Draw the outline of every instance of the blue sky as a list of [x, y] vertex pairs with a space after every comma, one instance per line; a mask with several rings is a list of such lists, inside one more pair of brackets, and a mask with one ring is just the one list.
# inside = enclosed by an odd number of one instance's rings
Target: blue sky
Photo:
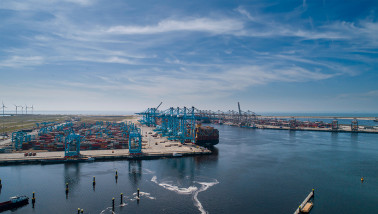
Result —
[[142, 110], [163, 102], [162, 109], [172, 106], [195, 106], [202, 109], [223, 110], [236, 109], [239, 100], [243, 109], [258, 112], [378, 112], [378, 24], [377, 19], [378, 1], [332, 1], [326, 0], [288, 1], [181, 1], [69, 0], [0, 0], [0, 99], [12, 110], [12, 105], [34, 105], [37, 110], [125, 111]]

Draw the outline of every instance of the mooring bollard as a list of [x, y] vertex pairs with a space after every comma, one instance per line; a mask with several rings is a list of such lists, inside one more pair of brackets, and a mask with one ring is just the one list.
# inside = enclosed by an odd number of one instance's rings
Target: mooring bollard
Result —
[[68, 183], [66, 183], [66, 188], [65, 191], [67, 195], [69, 191]]
[[32, 195], [32, 202], [34, 205], [35, 201], [35, 192], [33, 192]]
[[115, 202], [114, 204], [115, 200], [113, 196], [112, 201], [112, 209], [114, 212]]
[[121, 193], [120, 196], [121, 199], [120, 204], [123, 204], [123, 193]]

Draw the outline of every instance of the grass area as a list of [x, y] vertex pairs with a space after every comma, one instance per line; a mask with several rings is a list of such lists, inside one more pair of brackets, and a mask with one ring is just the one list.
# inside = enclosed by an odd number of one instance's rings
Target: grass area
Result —
[[67, 120], [70, 120], [75, 117], [80, 117], [82, 122], [107, 121], [114, 121], [119, 122], [126, 119], [132, 119], [137, 116], [100, 116], [66, 115], [14, 115], [12, 116], [6, 116], [4, 117], [0, 116], [0, 134], [4, 132], [9, 135], [13, 132], [25, 129], [31, 129], [36, 128], [36, 123], [47, 122], [63, 122]]
[[15, 115], [13, 116], [6, 116], [4, 117], [0, 116], [0, 133], [6, 132], [6, 133], [10, 134], [15, 131], [26, 129], [31, 129], [36, 127], [36, 123], [47, 122], [62, 122], [66, 120], [70, 120], [72, 116], [64, 115]]
[[129, 116], [80, 116], [81, 120], [81, 122], [86, 122], [86, 123], [90, 122], [103, 121], [118, 122], [122, 121], [126, 119], [132, 119], [136, 117], [136, 116], [131, 115]]

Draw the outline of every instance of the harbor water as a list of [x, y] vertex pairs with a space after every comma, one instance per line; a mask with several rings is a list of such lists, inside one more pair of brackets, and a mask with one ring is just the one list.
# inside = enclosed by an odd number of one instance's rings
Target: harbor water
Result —
[[[33, 191], [36, 195], [36, 202], [33, 208], [30, 200], [30, 204], [5, 213], [77, 213], [78, 208], [84, 209], [84, 213], [112, 213], [112, 198], [115, 198], [114, 213], [121, 213], [293, 213], [311, 190], [315, 189], [314, 206], [311, 213], [315, 214], [326, 213], [378, 213], [378, 172], [377, 168], [378, 158], [378, 135], [374, 134], [297, 131], [240, 128], [223, 125], [213, 125], [219, 130], [220, 141], [212, 155], [180, 158], [136, 161], [117, 161], [65, 164], [0, 166], [0, 177], [3, 186], [0, 193], [0, 202], [8, 200], [9, 196], [26, 195], [31, 198]], [[123, 204], [120, 203], [120, 193], [123, 193]], [[137, 201], [137, 191], [138, 187], [141, 193]], [[67, 182], [69, 187], [68, 195], [65, 191]], [[96, 186], [92, 182], [94, 175], [96, 180]], [[118, 179], [114, 176], [117, 170]], [[360, 182], [363, 176], [364, 182]]]

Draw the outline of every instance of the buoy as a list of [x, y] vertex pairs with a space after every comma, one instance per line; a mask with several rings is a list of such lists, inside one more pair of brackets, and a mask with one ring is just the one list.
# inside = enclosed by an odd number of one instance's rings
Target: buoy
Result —
[[76, 213], [80, 214], [81, 209], [79, 208], [78, 207], [78, 212]]
[[66, 183], [66, 191], [65, 189], [66, 193], [67, 194], [69, 190], [68, 183]]
[[362, 176], [361, 178], [361, 182], [364, 182], [364, 178]]
[[2, 188], [2, 183], [0, 178], [0, 188]]
[[84, 212], [83, 208], [82, 210], [81, 208], [81, 213], [83, 214]]
[[120, 196], [121, 200], [120, 204], [123, 204], [123, 193], [121, 193]]
[[94, 175], [93, 177], [93, 185], [95, 185], [96, 184], [95, 177]]
[[116, 169], [116, 172], [115, 177], [118, 178], [118, 173]]

